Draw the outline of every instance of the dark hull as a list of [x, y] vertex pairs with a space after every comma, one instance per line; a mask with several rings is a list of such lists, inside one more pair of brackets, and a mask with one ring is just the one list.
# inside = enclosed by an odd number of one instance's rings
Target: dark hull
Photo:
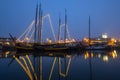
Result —
[[36, 46], [38, 47], [35, 47], [34, 51], [38, 51], [51, 52], [61, 52], [68, 51], [69, 48], [67, 47], [42, 47]]
[[35, 50], [31, 47], [18, 47], [17, 45], [16, 50], [18, 52], [31, 52]]

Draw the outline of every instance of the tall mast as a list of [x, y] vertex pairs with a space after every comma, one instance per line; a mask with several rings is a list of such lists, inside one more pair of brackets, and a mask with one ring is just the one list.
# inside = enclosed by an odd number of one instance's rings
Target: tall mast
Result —
[[41, 4], [39, 6], [39, 22], [38, 35], [38, 43], [39, 41], [41, 45], [42, 41], [42, 15]]
[[41, 9], [41, 13], [40, 22], [40, 43], [42, 43], [42, 22], [43, 18], [42, 20], [43, 11]]
[[41, 5], [39, 5], [39, 9], [38, 18], [39, 16], [38, 23], [38, 44], [40, 41], [40, 17], [41, 13], [40, 15], [41, 7]]
[[89, 37], [88, 35], [89, 39], [89, 45], [90, 47], [91, 37], [91, 31], [90, 20], [90, 15], [89, 17], [89, 28], [88, 33]]
[[61, 31], [60, 33], [60, 27], [61, 23], [60, 14], [59, 17], [59, 23], [58, 34], [58, 44], [60, 41], [60, 35]]
[[67, 31], [66, 32], [67, 22], [67, 10], [65, 8], [65, 29], [64, 40], [65, 44], [66, 43]]
[[34, 38], [34, 43], [36, 43], [36, 37], [37, 25], [37, 21], [38, 9], [38, 5], [37, 3], [36, 10], [35, 21], [35, 25]]

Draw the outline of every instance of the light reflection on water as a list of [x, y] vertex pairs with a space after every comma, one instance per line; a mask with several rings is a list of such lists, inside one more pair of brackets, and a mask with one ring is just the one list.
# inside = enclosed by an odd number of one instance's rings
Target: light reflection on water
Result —
[[119, 63], [120, 57], [120, 52], [115, 50], [111, 51], [101, 51], [97, 50], [99, 51], [88, 51], [80, 52], [64, 53], [58, 53], [54, 52], [50, 53], [49, 52], [45, 53], [19, 53], [7, 51], [8, 52], [0, 52], [0, 80], [10, 80], [8, 79], [17, 80], [120, 80], [120, 75], [119, 77], [120, 71], [120, 61]]

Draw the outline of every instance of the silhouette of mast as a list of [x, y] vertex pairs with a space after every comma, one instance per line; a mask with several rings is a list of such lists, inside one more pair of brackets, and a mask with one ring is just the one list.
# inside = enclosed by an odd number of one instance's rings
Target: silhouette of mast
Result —
[[67, 28], [67, 10], [65, 8], [65, 29], [64, 40], [65, 44], [66, 43], [67, 31], [66, 32]]
[[89, 41], [90, 53], [89, 63], [90, 73], [90, 80], [92, 80], [92, 66], [91, 53], [91, 44], [90, 46], [91, 40], [91, 28], [90, 19], [90, 15], [89, 18]]
[[91, 37], [91, 31], [90, 20], [90, 15], [89, 17], [89, 26], [88, 35], [89, 41], [89, 45], [90, 47]]
[[38, 35], [38, 41], [41, 45], [42, 41], [42, 14], [41, 3], [39, 6], [39, 22]]
[[36, 43], [37, 39], [36, 41], [36, 37], [37, 33], [36, 35], [37, 31], [37, 21], [38, 9], [38, 5], [37, 3], [36, 10], [35, 21], [35, 25], [34, 38], [34, 43]]
[[60, 27], [61, 23], [60, 14], [59, 16], [59, 23], [58, 34], [58, 44], [60, 41]]

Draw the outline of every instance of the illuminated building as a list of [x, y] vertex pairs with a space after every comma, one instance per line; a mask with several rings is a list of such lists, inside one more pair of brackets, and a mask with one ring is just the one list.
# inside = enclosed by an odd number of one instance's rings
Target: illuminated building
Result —
[[[103, 34], [100, 36], [96, 38], [90, 38], [90, 43], [91, 45], [98, 44], [103, 44], [113, 46], [115, 45], [116, 41], [114, 38], [109, 38], [107, 34], [105, 34], [107, 33]], [[89, 38], [85, 38], [84, 37], [83, 42], [89, 44]]]

